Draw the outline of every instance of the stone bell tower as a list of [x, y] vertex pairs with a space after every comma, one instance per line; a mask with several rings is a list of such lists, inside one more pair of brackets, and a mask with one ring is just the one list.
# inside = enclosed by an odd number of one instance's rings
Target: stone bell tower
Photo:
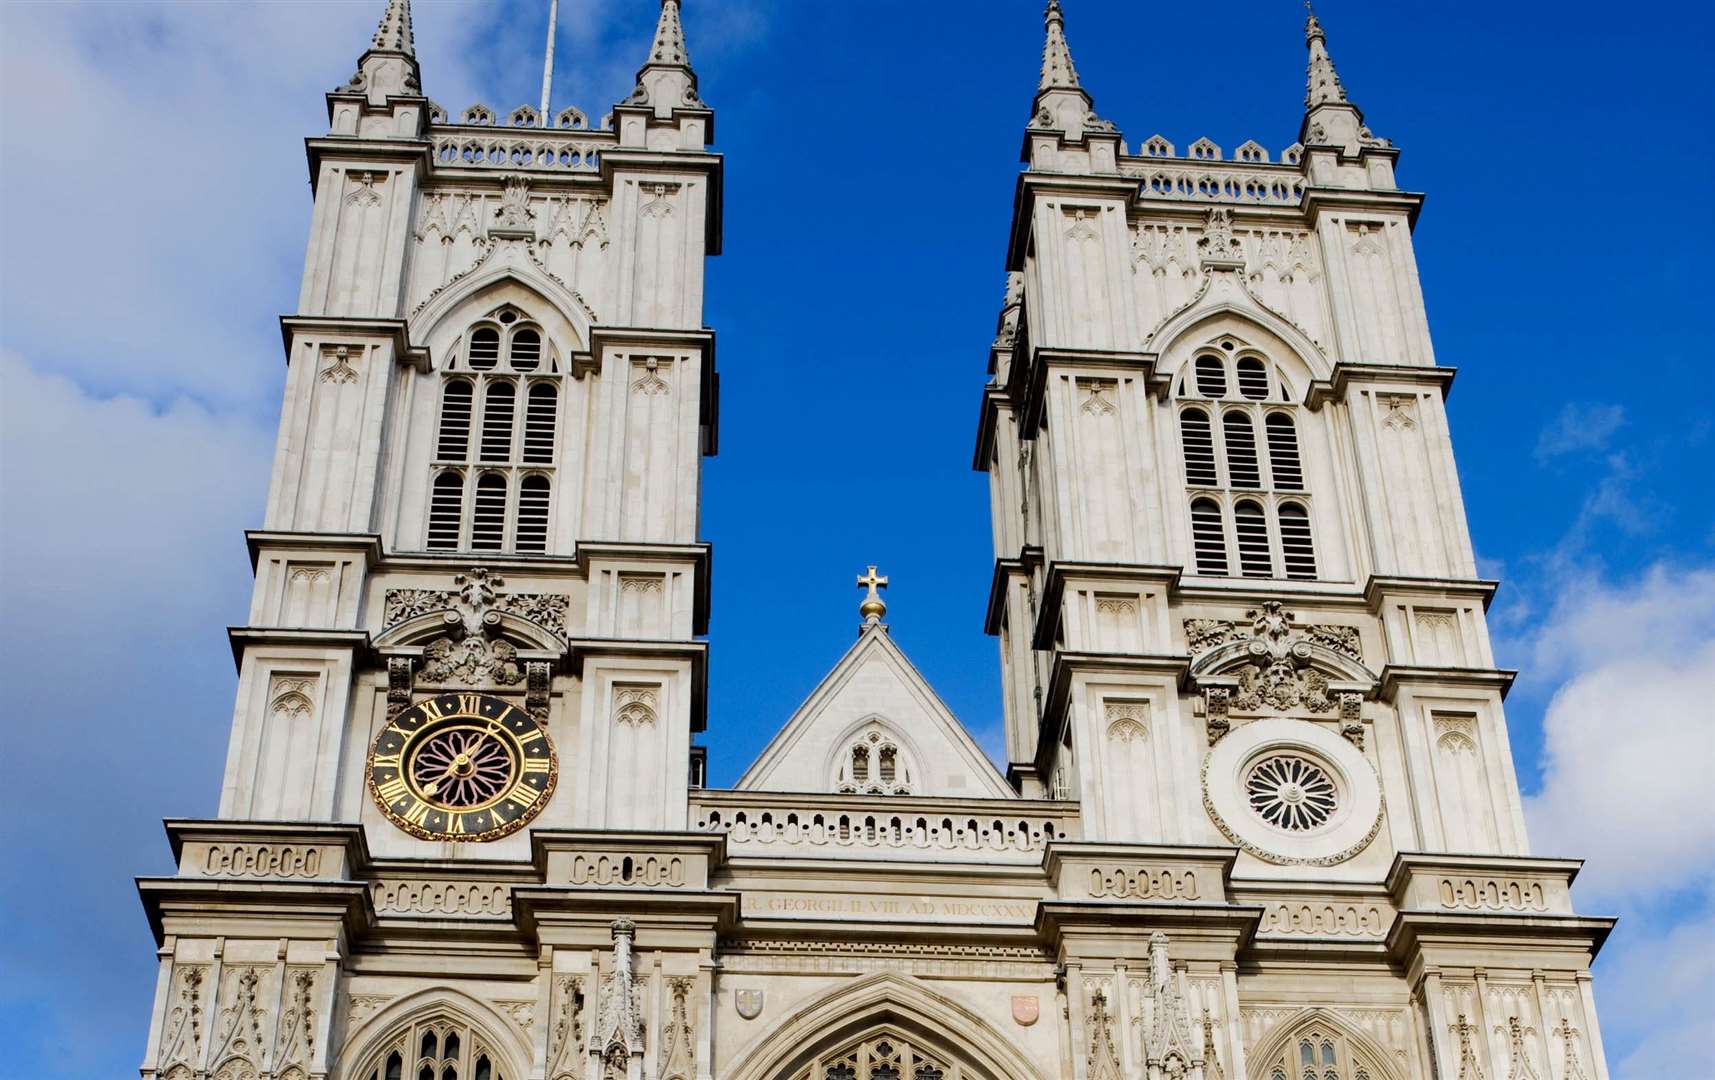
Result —
[[[691, 738], [704, 727], [710, 551], [698, 533], [700, 458], [716, 451], [715, 339], [702, 323], [704, 258], [719, 253], [722, 159], [710, 151], [714, 113], [699, 97], [675, 0], [666, 0], [635, 90], [606, 116], [522, 107], [504, 116], [480, 104], [453, 115], [424, 95], [407, 0], [391, 0], [350, 81], [327, 94], [329, 131], [306, 142], [314, 204], [298, 309], [280, 320], [288, 376], [264, 522], [248, 536], [256, 580], [249, 616], [229, 633], [240, 679], [217, 821], [168, 823], [179, 874], [140, 883], [160, 943], [161, 969], [144, 1077], [357, 1077], [346, 1033], [374, 1014], [376, 997], [435, 992], [484, 1001], [409, 1021], [409, 1066], [375, 1065], [384, 1080], [447, 1066], [475, 1080], [540, 1076], [551, 1045], [517, 1043], [518, 1020], [536, 1007], [536, 955], [456, 992], [457, 973], [480, 962], [432, 934], [418, 960], [399, 960], [389, 919], [512, 918], [509, 888], [468, 879], [477, 863], [502, 876], [558, 859], [548, 838], [582, 830], [681, 830], [700, 753]], [[594, 1004], [609, 957], [607, 915], [576, 931], [597, 951], [563, 957]], [[359, 946], [404, 982], [365, 992]], [[677, 993], [696, 1009], [694, 959]]]
[[[1612, 921], [1576, 916], [1566, 890], [1578, 862], [1531, 856], [1502, 703], [1515, 673], [1495, 668], [1484, 613], [1496, 585], [1477, 576], [1443, 405], [1455, 373], [1434, 355], [1411, 240], [1422, 197], [1395, 182], [1400, 150], [1373, 133], [1338, 78], [1318, 18], [1307, 19], [1308, 87], [1299, 139], [1275, 154], [1253, 140], [1229, 152], [1205, 137], [1180, 150], [1159, 134], [1130, 147], [1116, 125], [1099, 114], [1072, 61], [1059, 0], [1049, 0], [1039, 86], [1026, 125], [1001, 316], [991, 349], [974, 465], [990, 475], [996, 561], [987, 628], [1000, 639], [1010, 777], [1020, 794], [1077, 802], [1085, 841], [1158, 846], [1164, 868], [1210, 846], [1233, 847], [1229, 903], [1262, 905], [1258, 933], [1303, 942], [1386, 935], [1387, 956], [1405, 975], [1441, 1077], [1546, 1075], [1547, 1061], [1601, 1059], [1587, 965]], [[1334, 1000], [1338, 990], [1260, 960], [1262, 973], [1230, 984], [1248, 1011]], [[1285, 1048], [1252, 1046], [1250, 1031], [1220, 1056], [1299, 1075]], [[1355, 959], [1340, 977], [1386, 979]], [[1237, 962], [1228, 945], [1207, 954], [1218, 966]], [[1508, 1024], [1534, 1032], [1520, 1052]], [[1547, 1034], [1577, 1029], [1577, 1046]]]

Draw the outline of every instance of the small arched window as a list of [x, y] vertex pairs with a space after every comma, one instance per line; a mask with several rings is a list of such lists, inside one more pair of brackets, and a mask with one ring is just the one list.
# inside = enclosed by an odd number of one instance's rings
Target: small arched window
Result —
[[459, 547], [465, 480], [462, 474], [454, 469], [437, 473], [432, 483], [427, 544], [429, 550], [455, 550]]
[[1312, 511], [1300, 443], [1296, 407], [1291, 402], [1287, 381], [1273, 364], [1235, 338], [1221, 338], [1193, 357], [1189, 372], [1177, 382], [1179, 396], [1216, 401], [1214, 405], [1186, 402], [1178, 412], [1186, 485], [1190, 489], [1191, 561], [1199, 575], [1312, 580], [1319, 573], [1311, 540]]
[[450, 379], [443, 385], [441, 414], [436, 456], [441, 461], [463, 462], [468, 459], [473, 407], [473, 385], [467, 379]]
[[1382, 1071], [1380, 1055], [1329, 1025], [1313, 1023], [1291, 1037], [1259, 1066], [1268, 1068], [1270, 1080], [1384, 1080], [1389, 1074]]
[[1256, 440], [1251, 418], [1245, 411], [1227, 410], [1222, 417], [1227, 455], [1227, 463], [1230, 485], [1236, 488], [1257, 489], [1261, 487], [1261, 478]]
[[1198, 573], [1211, 576], [1226, 576], [1228, 568], [1222, 513], [1219, 503], [1209, 498], [1201, 498], [1192, 503], [1191, 510], [1195, 561]]
[[485, 472], [478, 477], [473, 510], [470, 549], [477, 551], [499, 551], [503, 549], [506, 520], [507, 478], [503, 473]]
[[1312, 581], [1316, 576], [1316, 566], [1309, 517], [1304, 506], [1296, 502], [1285, 502], [1280, 505], [1279, 516], [1283, 559], [1288, 578]]
[[551, 498], [551, 482], [545, 475], [534, 473], [526, 476], [521, 480], [515, 549], [522, 553], [540, 553], [545, 551]]
[[1225, 396], [1227, 384], [1224, 361], [1219, 355], [1207, 354], [1197, 357], [1195, 363], [1197, 392], [1204, 397], [1219, 399]]
[[551, 543], [550, 497], [560, 444], [562, 377], [558, 356], [539, 324], [510, 304], [491, 313], [467, 331], [461, 348], [452, 349], [455, 361], [442, 380], [439, 422], [434, 436], [430, 504], [424, 545], [428, 550], [513, 551], [545, 554]]
[[914, 791], [914, 771], [907, 761], [897, 739], [879, 723], [856, 736], [837, 759], [833, 782], [835, 791], [853, 794], [905, 795]]
[[1302, 468], [1295, 425], [1291, 416], [1283, 412], [1270, 411], [1265, 420], [1273, 486], [1278, 490], [1293, 491], [1302, 491], [1304, 487]]
[[1268, 399], [1269, 379], [1267, 368], [1259, 357], [1240, 357], [1236, 362], [1237, 382], [1240, 396], [1247, 400], [1260, 401]]
[[499, 331], [492, 327], [484, 326], [476, 329], [471, 333], [467, 353], [468, 366], [475, 371], [486, 371], [494, 369], [498, 365], [500, 346], [500, 338]]
[[515, 418], [515, 385], [509, 381], [495, 381], [488, 382], [485, 395], [480, 443], [480, 459], [484, 462], [504, 463], [510, 459]]
[[1189, 407], [1180, 413], [1182, 443], [1186, 466], [1188, 483], [1192, 486], [1214, 487], [1219, 483], [1214, 452], [1213, 436], [1207, 412], [1201, 408]]
[[1246, 577], [1266, 578], [1272, 576], [1273, 567], [1270, 556], [1267, 518], [1261, 504], [1253, 500], [1242, 500], [1234, 505], [1235, 528], [1241, 573]]
[[553, 459], [555, 436], [557, 430], [558, 388], [554, 381], [536, 380], [530, 384], [526, 409], [523, 460], [532, 463], [551, 463]]

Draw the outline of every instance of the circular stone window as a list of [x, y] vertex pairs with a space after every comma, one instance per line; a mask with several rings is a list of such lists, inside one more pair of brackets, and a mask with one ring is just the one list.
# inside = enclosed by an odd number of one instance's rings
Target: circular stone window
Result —
[[1252, 767], [1245, 781], [1245, 789], [1251, 808], [1269, 824], [1289, 831], [1300, 832], [1312, 830], [1327, 824], [1338, 804], [1338, 790], [1328, 773], [1312, 761], [1296, 756], [1278, 755], [1265, 758]]
[[1202, 771], [1203, 800], [1212, 820], [1231, 841], [1258, 858], [1276, 864], [1329, 865], [1345, 861], [1364, 849], [1375, 838], [1381, 825], [1382, 797], [1376, 772], [1360, 751], [1344, 738], [1310, 721], [1271, 717], [1236, 727], [1207, 754]]

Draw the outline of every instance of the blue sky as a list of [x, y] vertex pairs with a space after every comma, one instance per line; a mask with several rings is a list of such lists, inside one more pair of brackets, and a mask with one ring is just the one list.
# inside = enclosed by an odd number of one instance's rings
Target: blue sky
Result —
[[[153, 983], [154, 956], [130, 877], [170, 868], [159, 819], [213, 813], [235, 680], [223, 627], [244, 618], [250, 578], [240, 530], [259, 521], [283, 373], [276, 318], [294, 304], [309, 210], [301, 139], [326, 129], [321, 93], [348, 77], [382, 4], [9, 4], [0, 9], [0, 587], [0, 674], [12, 705], [0, 817], [10, 857], [0, 871], [0, 1008], [17, 1077], [113, 1077], [136, 1067]], [[1507, 707], [1536, 850], [1590, 858], [1578, 891], [1583, 909], [1624, 916], [1598, 967], [1605, 1036], [1617, 1078], [1694, 1075], [1715, 1033], [1715, 819], [1705, 793], [1715, 762], [1715, 534], [1706, 258], [1714, 245], [1710, 8], [1669, 2], [1645, 12], [1588, 3], [1382, 5], [1330, 0], [1319, 7], [1343, 81], [1376, 130], [1402, 147], [1401, 183], [1429, 195], [1415, 239], [1439, 361], [1460, 368], [1449, 408], [1474, 540], [1486, 571], [1505, 580], [1490, 617], [1502, 664], [1524, 669]], [[711, 264], [707, 318], [721, 338], [722, 454], [706, 464], [703, 534], [716, 545], [709, 735], [713, 781], [731, 782], [855, 634], [855, 574], [872, 561], [889, 574], [892, 632], [967, 724], [992, 748], [999, 734], [996, 647], [980, 630], [991, 565], [986, 484], [968, 468], [986, 349], [1001, 296], [1003, 243], [1042, 33], [1037, 1], [837, 4], [688, 0], [685, 26], [727, 161], [725, 254]], [[1295, 139], [1303, 91], [1302, 9], [1286, 0], [1209, 6], [1067, 0], [1069, 36], [1085, 85], [1134, 146], [1158, 130], [1181, 147], [1205, 134], [1229, 149], [1252, 137], [1276, 151]], [[417, 37], [428, 94], [453, 110], [480, 99], [502, 110], [536, 98], [544, 3], [416, 2]], [[558, 105], [598, 115], [628, 90], [654, 16], [646, 0], [562, 0]]]

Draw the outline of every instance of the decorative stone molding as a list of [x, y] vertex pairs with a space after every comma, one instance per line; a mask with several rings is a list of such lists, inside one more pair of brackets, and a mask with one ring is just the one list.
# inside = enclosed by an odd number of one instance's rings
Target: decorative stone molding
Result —
[[1076, 820], [1063, 814], [1048, 814], [1028, 805], [1008, 809], [1006, 818], [997, 818], [992, 807], [975, 808], [958, 801], [916, 799], [909, 810], [887, 805], [889, 797], [794, 798], [775, 795], [765, 802], [747, 798], [742, 805], [725, 805], [729, 799], [694, 799], [690, 810], [693, 830], [725, 834], [731, 851], [776, 855], [809, 855], [839, 849], [849, 856], [867, 853], [879, 858], [933, 861], [1036, 861], [1050, 842], [1076, 836]]
[[530, 660], [525, 663], [526, 681], [526, 712], [539, 723], [547, 723], [550, 714], [551, 664], [543, 660]]
[[1437, 883], [1442, 908], [1487, 911], [1525, 912], [1542, 912], [1548, 910], [1544, 889], [1541, 882], [1511, 878], [1489, 877], [1441, 878]]
[[991, 979], [1034, 981], [1053, 978], [1051, 958], [1039, 950], [1027, 947], [925, 944], [906, 942], [835, 943], [824, 941], [771, 939], [724, 941], [720, 944], [721, 970], [749, 974], [856, 975], [886, 972], [923, 977]]
[[570, 597], [555, 593], [500, 593], [504, 579], [479, 566], [467, 573], [455, 576], [455, 589], [404, 588], [387, 590], [384, 596], [383, 624], [385, 629], [419, 616], [439, 611], [452, 611], [461, 615], [467, 633], [480, 632], [488, 611], [505, 612], [533, 622], [555, 632], [565, 633]]
[[1133, 867], [1107, 867], [1090, 869], [1089, 896], [1093, 898], [1113, 897], [1146, 900], [1178, 900], [1195, 901], [1201, 898], [1195, 874], [1189, 871], [1176, 871], [1165, 868]]
[[622, 726], [643, 727], [652, 725], [657, 721], [658, 689], [654, 687], [615, 685], [613, 716], [615, 724]]
[[1573, 914], [1569, 887], [1580, 863], [1574, 861], [1501, 856], [1462, 856], [1404, 853], [1397, 856], [1388, 877], [1388, 887], [1401, 911], [1443, 911], [1494, 914]]
[[670, 1014], [662, 1034], [663, 1049], [661, 1053], [662, 1063], [659, 1073], [661, 1080], [692, 1080], [696, 1073], [695, 1029], [688, 1012], [688, 998], [696, 982], [692, 977], [677, 976], [667, 979], [670, 998]]
[[581, 1080], [587, 1070], [578, 1049], [583, 1044], [583, 1013], [585, 1002], [582, 979], [574, 976], [560, 976], [553, 983], [554, 1010], [554, 1022], [549, 1034], [548, 1055], [548, 1075], [551, 1080]]
[[[321, 847], [310, 845], [233, 843], [235, 844], [208, 844], [202, 865], [203, 872], [208, 876], [231, 877], [297, 878], [315, 879], [322, 876], [324, 852]], [[339, 858], [335, 852], [333, 862]]]
[[363, 352], [362, 346], [334, 345], [323, 345], [322, 350], [322, 360], [328, 365], [319, 369], [317, 377], [319, 381], [337, 385], [341, 385], [357, 381], [358, 373], [351, 363], [352, 359]]
[[1274, 901], [1265, 903], [1257, 931], [1259, 935], [1286, 937], [1326, 937], [1380, 940], [1392, 920], [1392, 912], [1379, 904], [1317, 899], [1300, 901]]
[[407, 656], [388, 656], [387, 661], [388, 680], [387, 701], [387, 716], [389, 721], [395, 721], [410, 705], [414, 683], [415, 659]]
[[[1205, 714], [1212, 744], [1230, 729], [1229, 712], [1285, 712], [1299, 709], [1318, 715], [1341, 709], [1342, 732], [1361, 746], [1361, 700], [1374, 689], [1377, 680], [1361, 665], [1359, 636], [1355, 627], [1320, 624], [1298, 624], [1279, 601], [1269, 601], [1246, 612], [1246, 620], [1186, 619], [1183, 624], [1189, 650], [1194, 656], [1192, 675], [1205, 691]], [[1213, 700], [1211, 690], [1225, 689], [1223, 700]]]
[[575, 885], [682, 888], [688, 881], [683, 858], [658, 856], [650, 854], [592, 854], [578, 853], [572, 860], [569, 882]]
[[510, 886], [495, 882], [468, 882], [425, 879], [378, 879], [370, 882], [370, 892], [376, 911], [383, 914], [428, 915], [482, 918], [511, 918]]

